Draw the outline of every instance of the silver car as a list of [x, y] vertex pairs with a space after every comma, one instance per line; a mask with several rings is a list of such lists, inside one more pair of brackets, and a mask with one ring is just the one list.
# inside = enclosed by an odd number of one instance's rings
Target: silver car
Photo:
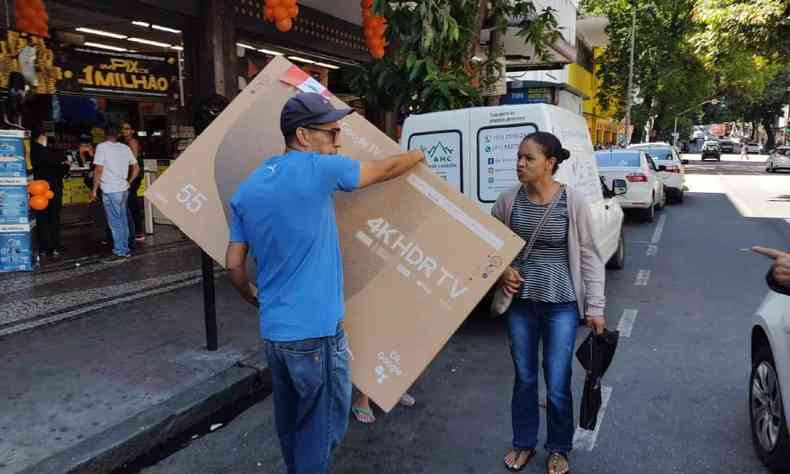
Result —
[[766, 162], [766, 171], [770, 173], [776, 172], [777, 170], [784, 169], [790, 169], [790, 146], [779, 146], [769, 156], [768, 160]]

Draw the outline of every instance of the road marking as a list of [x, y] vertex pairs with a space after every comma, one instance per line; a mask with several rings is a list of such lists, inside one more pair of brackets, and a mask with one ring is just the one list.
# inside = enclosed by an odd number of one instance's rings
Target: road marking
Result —
[[601, 406], [598, 414], [596, 427], [593, 431], [587, 430], [577, 427], [573, 439], [573, 443], [574, 449], [578, 449], [587, 451], [591, 451], [594, 449], [597, 439], [608, 405], [612, 391], [612, 387], [602, 386], [601, 389]]
[[651, 270], [639, 270], [634, 285], [637, 286], [647, 286], [651, 274]]
[[632, 332], [633, 327], [636, 318], [638, 314], [638, 310], [634, 309], [624, 309], [621, 317], [617, 327], [621, 337], [630, 337]]
[[658, 250], [658, 246], [656, 245], [649, 245], [646, 252], [646, 256], [654, 256], [657, 254]]
[[667, 216], [665, 214], [661, 216], [653, 234], [651, 241], [652, 244], [658, 244], [661, 238], [666, 220]]

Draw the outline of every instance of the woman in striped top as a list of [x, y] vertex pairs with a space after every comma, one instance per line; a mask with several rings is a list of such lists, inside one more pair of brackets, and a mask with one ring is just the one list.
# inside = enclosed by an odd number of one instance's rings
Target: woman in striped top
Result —
[[550, 474], [564, 474], [570, 472], [568, 454], [572, 448], [574, 424], [571, 388], [571, 365], [576, 332], [584, 313], [584, 323], [601, 333], [605, 324], [603, 313], [603, 260], [592, 239], [591, 214], [583, 196], [553, 179], [560, 163], [571, 156], [555, 136], [545, 132], [536, 132], [525, 137], [519, 148], [517, 170], [520, 186], [501, 194], [492, 213], [528, 243], [547, 211], [547, 218], [537, 234], [533, 248], [528, 256], [524, 256], [525, 248], [504, 274], [500, 283], [507, 294], [515, 295], [506, 316], [515, 371], [515, 383], [512, 402], [513, 447], [503, 460], [510, 471], [521, 471], [535, 454], [539, 424], [538, 387], [538, 347], [542, 342], [544, 375], [547, 388], [547, 438], [545, 447], [549, 454], [546, 471]]

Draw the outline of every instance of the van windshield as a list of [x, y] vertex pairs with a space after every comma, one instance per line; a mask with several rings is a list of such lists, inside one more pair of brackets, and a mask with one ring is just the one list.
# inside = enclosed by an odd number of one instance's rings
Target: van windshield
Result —
[[622, 153], [598, 152], [596, 155], [598, 166], [603, 168], [608, 167], [632, 167], [636, 168], [640, 167], [640, 153]]

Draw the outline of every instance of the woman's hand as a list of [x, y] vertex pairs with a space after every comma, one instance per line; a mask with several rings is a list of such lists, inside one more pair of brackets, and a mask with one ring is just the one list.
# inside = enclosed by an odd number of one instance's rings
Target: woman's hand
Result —
[[506, 295], [511, 296], [515, 294], [520, 288], [524, 281], [519, 273], [516, 269], [512, 267], [508, 267], [503, 274], [500, 280], [504, 291]]
[[593, 316], [587, 315], [585, 318], [585, 325], [590, 328], [594, 330], [596, 334], [602, 334], [605, 328], [606, 321], [604, 316]]

